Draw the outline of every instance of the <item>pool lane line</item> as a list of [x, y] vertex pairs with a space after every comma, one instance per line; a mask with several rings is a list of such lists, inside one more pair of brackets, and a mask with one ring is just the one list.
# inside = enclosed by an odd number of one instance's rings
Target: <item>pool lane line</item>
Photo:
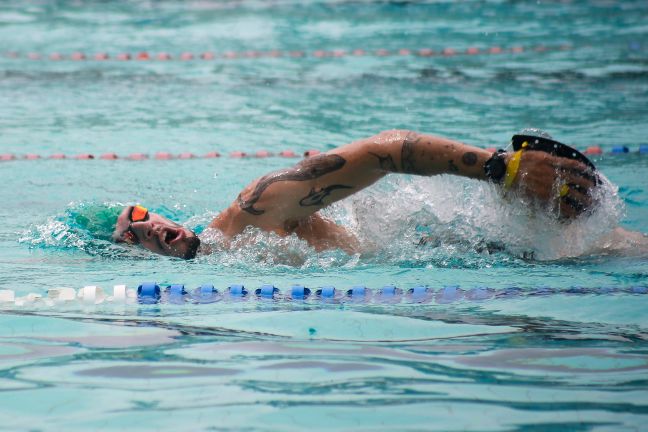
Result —
[[[276, 157], [287, 158], [309, 157], [322, 153], [318, 150], [312, 149], [301, 153], [290, 150], [285, 150], [274, 153], [266, 150], [259, 150], [255, 152], [233, 151], [226, 155], [214, 151], [201, 155], [190, 152], [182, 152], [178, 154], [167, 152], [158, 152], [153, 154], [143, 153], [133, 153], [126, 155], [120, 155], [110, 152], [97, 155], [89, 153], [85, 153], [70, 155], [59, 153], [48, 155], [42, 155], [34, 153], [22, 154], [4, 153], [0, 155], [0, 162], [52, 160], [71, 160], [75, 161], [86, 160], [122, 160], [133, 161], [162, 160], [166, 161], [175, 160], [212, 159], [227, 157], [234, 159], [258, 159]], [[615, 146], [606, 152], [599, 146], [591, 146], [583, 150], [584, 154], [596, 156], [609, 155], [648, 155], [648, 144], [641, 144], [635, 151], [626, 146]], [[489, 147], [484, 150], [495, 152], [497, 148]]]
[[290, 58], [295, 59], [306, 58], [325, 59], [351, 57], [446, 57], [534, 53], [543, 53], [555, 51], [566, 51], [573, 50], [574, 46], [570, 44], [543, 45], [525, 46], [517, 45], [509, 47], [496, 46], [484, 47], [471, 47], [464, 49], [457, 49], [449, 47], [438, 49], [427, 48], [375, 49], [322, 50], [259, 50], [225, 51], [221, 52], [207, 51], [197, 53], [189, 51], [184, 51], [178, 54], [172, 54], [166, 51], [155, 53], [146, 51], [132, 52], [122, 52], [112, 55], [106, 52], [101, 52], [90, 54], [80, 51], [64, 54], [57, 52], [46, 54], [35, 52], [8, 51], [4, 53], [4, 58], [15, 59], [23, 59], [35, 61], [75, 61], [79, 62], [88, 61], [98, 62], [115, 61], [121, 62], [134, 61], [179, 61], [183, 62], [196, 61], [234, 60], [280, 58]]
[[324, 303], [425, 303], [448, 304], [458, 302], [477, 302], [502, 299], [518, 299], [562, 295], [570, 296], [585, 295], [612, 295], [617, 294], [644, 295], [648, 294], [648, 287], [643, 285], [623, 287], [606, 286], [600, 287], [587, 287], [575, 286], [568, 288], [539, 287], [531, 288], [511, 287], [503, 288], [444, 286], [437, 289], [426, 285], [420, 285], [407, 289], [402, 289], [390, 284], [379, 289], [371, 289], [359, 284], [348, 288], [337, 288], [333, 286], [325, 286], [310, 288], [302, 284], [294, 284], [288, 289], [283, 290], [271, 284], [264, 284], [257, 288], [248, 289], [243, 284], [233, 284], [224, 289], [219, 289], [211, 284], [204, 284], [192, 289], [188, 288], [183, 284], [162, 285], [155, 282], [144, 282], [136, 288], [128, 288], [125, 284], [114, 285], [112, 295], [107, 294], [102, 288], [93, 285], [85, 286], [78, 290], [69, 287], [49, 289], [46, 295], [32, 293], [18, 297], [13, 290], [0, 290], [0, 309], [33, 305], [54, 306], [64, 304], [78, 303], [88, 305], [96, 305], [106, 303], [119, 304], [204, 304], [253, 300], [258, 301], [270, 301]]
[[[134, 153], [123, 156], [110, 152], [99, 155], [95, 155], [90, 153], [84, 153], [72, 155], [67, 155], [63, 153], [57, 153], [49, 155], [43, 155], [32, 153], [21, 155], [9, 153], [0, 154], [0, 161], [22, 161], [53, 160], [92, 160], [96, 159], [105, 160], [122, 160], [141, 161], [153, 159], [156, 160], [180, 160], [203, 159], [212, 159], [226, 157], [216, 150], [202, 155], [186, 152], [175, 154], [168, 152], [158, 152], [152, 155], [145, 153]], [[283, 150], [275, 153], [264, 150], [259, 150], [255, 152], [231, 151], [227, 156], [234, 159], [253, 158], [267, 158], [271, 157], [292, 158], [300, 157], [299, 154], [291, 150]], [[304, 152], [301, 156], [306, 157], [313, 156], [321, 152], [313, 149]]]

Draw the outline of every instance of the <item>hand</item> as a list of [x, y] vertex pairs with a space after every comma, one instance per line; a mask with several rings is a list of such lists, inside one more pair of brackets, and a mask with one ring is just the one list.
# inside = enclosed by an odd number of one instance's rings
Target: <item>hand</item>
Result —
[[[556, 211], [560, 217], [571, 219], [575, 218], [592, 207], [595, 203], [592, 197], [592, 193], [598, 181], [597, 176], [589, 167], [579, 161], [555, 156], [545, 152], [528, 150], [523, 152], [521, 156], [519, 169], [511, 188], [530, 198], [534, 199]], [[514, 154], [509, 153], [506, 157], [507, 165]]]

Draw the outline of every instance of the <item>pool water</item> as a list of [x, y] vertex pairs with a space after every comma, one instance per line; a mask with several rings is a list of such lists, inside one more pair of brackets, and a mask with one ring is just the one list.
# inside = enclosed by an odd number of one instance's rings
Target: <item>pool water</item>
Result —
[[[221, 289], [238, 282], [252, 289], [269, 282], [285, 290], [295, 283], [318, 287], [445, 286], [534, 289], [551, 286], [552, 294], [446, 302], [354, 303], [239, 301], [207, 304], [101, 305], [31, 303], [20, 307], [0, 304], [0, 430], [517, 430], [642, 430], [648, 422], [648, 295], [626, 291], [647, 284], [647, 252], [638, 247], [611, 254], [597, 249], [601, 237], [617, 226], [648, 234], [648, 157], [635, 153], [648, 134], [648, 44], [645, 1], [618, 2], [602, 1], [490, 2], [286, 1], [97, 2], [11, 1], [0, 4], [0, 153], [39, 154], [43, 159], [1, 161], [0, 290], [46, 295], [48, 289], [97, 285], [110, 292], [114, 284], [183, 283], [190, 289], [209, 282]], [[395, 127], [448, 136], [480, 147], [502, 147], [523, 127], [537, 127], [580, 149], [599, 144], [606, 154], [592, 159], [612, 184], [598, 213], [567, 226], [544, 215], [531, 216], [523, 204], [502, 198], [492, 186], [448, 176], [433, 178], [391, 177], [323, 212], [356, 232], [368, 250], [353, 257], [338, 251], [315, 252], [296, 237], [281, 238], [250, 229], [236, 240], [237, 247], [185, 262], [115, 245], [102, 238], [92, 221], [108, 208], [138, 202], [200, 231], [254, 178], [300, 160], [283, 158], [229, 158], [231, 152], [326, 150]], [[220, 151], [221, 159], [127, 161], [129, 153], [204, 153]], [[478, 46], [477, 55], [394, 55], [401, 49], [465, 50]], [[52, 53], [71, 54], [108, 52], [111, 61], [47, 60]], [[169, 53], [174, 60], [114, 61], [123, 52]], [[122, 156], [117, 160], [50, 160], [46, 156], [112, 153]], [[215, 52], [214, 60], [179, 61], [181, 52]], [[365, 54], [317, 57], [315, 51], [358, 50]], [[633, 153], [609, 155], [614, 146], [628, 146]], [[279, 57], [240, 54], [252, 51], [285, 53]], [[504, 47], [504, 53], [484, 54], [493, 47]], [[228, 51], [240, 53], [236, 59], [221, 58]], [[418, 245], [428, 235], [435, 240]]]

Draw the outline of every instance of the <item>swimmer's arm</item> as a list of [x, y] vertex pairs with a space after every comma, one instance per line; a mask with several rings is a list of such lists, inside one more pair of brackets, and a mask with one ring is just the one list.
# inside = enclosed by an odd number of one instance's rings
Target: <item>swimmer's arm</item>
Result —
[[325, 207], [365, 188], [390, 173], [400, 173], [424, 175], [453, 174], [485, 180], [483, 166], [491, 154], [485, 150], [440, 137], [418, 134], [409, 131], [393, 130], [340, 147], [326, 153], [307, 158], [290, 168], [270, 173], [254, 181], [241, 192], [235, 202], [211, 224], [230, 236], [239, 233], [249, 224], [266, 230], [291, 231], [292, 226]]
[[[267, 230], [290, 232], [296, 224], [328, 205], [347, 197], [369, 186], [386, 175], [392, 173], [424, 175], [450, 174], [487, 181], [483, 166], [492, 155], [489, 151], [444, 138], [402, 130], [392, 130], [336, 148], [326, 153], [307, 158], [290, 168], [270, 173], [254, 181], [243, 190], [229, 208], [211, 224], [231, 236], [251, 225]], [[553, 185], [556, 170], [575, 171], [587, 169], [577, 161], [554, 157], [542, 152], [527, 151], [521, 159], [518, 174], [511, 187], [529, 196], [549, 201], [554, 198]], [[584, 182], [577, 175], [565, 174], [565, 181], [571, 183]]]

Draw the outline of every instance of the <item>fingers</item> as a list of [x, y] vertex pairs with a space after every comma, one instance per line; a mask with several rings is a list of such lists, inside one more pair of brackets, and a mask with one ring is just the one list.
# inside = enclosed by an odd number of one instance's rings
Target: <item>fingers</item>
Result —
[[592, 171], [588, 166], [581, 162], [576, 160], [559, 157], [553, 156], [552, 159], [552, 165], [557, 169], [570, 169], [576, 171]]
[[591, 190], [595, 187], [595, 183], [588, 179], [576, 174], [562, 172], [558, 177], [558, 182], [561, 184], [569, 184], [570, 188], [574, 189], [580, 193], [589, 194]]
[[555, 156], [543, 152], [529, 151], [524, 153], [518, 175], [514, 184], [519, 192], [542, 203], [547, 204], [563, 218], [575, 218], [590, 209], [596, 204], [593, 192], [596, 187], [601, 184], [598, 174], [587, 165], [579, 161]]
[[548, 166], [556, 172], [572, 176], [578, 176], [590, 182], [592, 186], [599, 184], [599, 180], [597, 175], [592, 169], [592, 168], [580, 161], [551, 155], [547, 153], [536, 151], [529, 151], [524, 156], [528, 155], [530, 164], [537, 165], [543, 165]]
[[558, 203], [558, 210], [561, 216], [572, 218], [581, 214], [590, 208], [591, 208], [593, 201], [591, 195], [582, 191], [584, 190], [579, 185], [571, 183], [572, 184], [564, 184], [559, 192]]
[[582, 171], [571, 169], [559, 169], [560, 174], [571, 177], [572, 181], [577, 182], [580, 184], [589, 188], [593, 187], [599, 184], [599, 180], [597, 174], [588, 169]]
[[560, 200], [558, 207], [558, 215], [563, 219], [574, 219], [583, 212], [583, 209], [578, 207], [579, 205], [573, 202], [567, 197]]
[[552, 165], [555, 170], [562, 173], [572, 176], [576, 176], [588, 181], [591, 185], [590, 187], [598, 184], [598, 178], [595, 172], [593, 172], [591, 168], [581, 162], [564, 158], [554, 158]]

